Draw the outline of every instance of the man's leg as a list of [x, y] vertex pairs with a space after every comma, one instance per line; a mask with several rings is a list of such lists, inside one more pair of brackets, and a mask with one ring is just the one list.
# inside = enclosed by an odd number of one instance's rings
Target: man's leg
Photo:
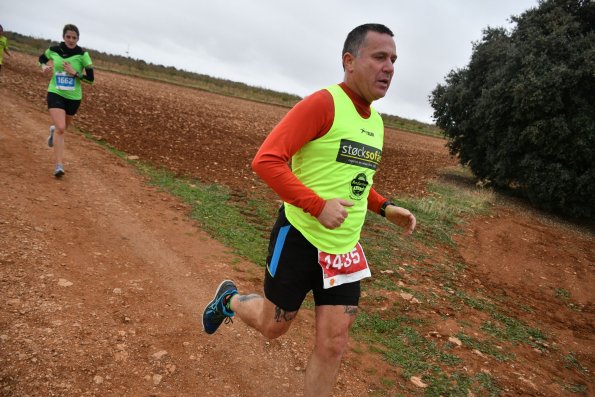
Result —
[[224, 280], [219, 286], [214, 297], [205, 307], [202, 317], [203, 329], [209, 334], [215, 333], [222, 323], [228, 321], [228, 319], [236, 315], [249, 326], [259, 331], [262, 335], [271, 339], [281, 336], [289, 329], [293, 320], [297, 314], [297, 311], [287, 311], [282, 309], [267, 299], [257, 294], [244, 295], [240, 295], [237, 290], [235, 283], [230, 280]]
[[271, 339], [277, 338], [287, 332], [290, 327], [293, 320], [297, 316], [297, 311], [288, 312], [280, 308], [269, 300], [257, 294], [243, 295], [238, 294], [231, 297], [230, 307], [235, 313], [244, 323], [258, 331], [264, 336]]
[[[320, 269], [316, 261], [313, 269], [304, 265], [317, 259], [317, 250], [294, 228], [289, 224], [282, 206], [271, 233], [264, 284], [265, 297], [255, 294], [234, 296], [231, 300], [230, 307], [242, 321], [259, 332], [266, 337], [273, 339], [283, 335], [290, 327], [308, 291], [312, 288], [309, 282], [309, 277], [303, 272], [313, 271], [317, 278], [320, 274]], [[291, 309], [286, 311], [278, 305]]]
[[316, 332], [315, 347], [307, 365], [305, 377], [305, 397], [317, 397], [330, 396], [335, 383], [342, 356], [348, 345], [349, 330], [355, 319], [357, 312], [357, 306], [333, 305], [316, 306]]

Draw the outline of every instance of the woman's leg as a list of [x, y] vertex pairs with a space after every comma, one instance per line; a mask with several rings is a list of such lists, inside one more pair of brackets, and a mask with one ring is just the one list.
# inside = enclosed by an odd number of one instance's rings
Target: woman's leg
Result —
[[49, 111], [54, 127], [54, 135], [53, 142], [55, 163], [61, 165], [63, 164], [64, 150], [64, 134], [70, 124], [72, 117], [67, 115], [64, 109], [58, 108], [50, 108]]

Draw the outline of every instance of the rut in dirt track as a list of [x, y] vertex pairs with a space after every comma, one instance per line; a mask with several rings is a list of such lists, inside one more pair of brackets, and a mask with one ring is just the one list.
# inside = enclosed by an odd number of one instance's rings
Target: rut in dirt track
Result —
[[[212, 336], [204, 335], [197, 317], [223, 277], [233, 277], [242, 289], [260, 291], [260, 272], [227, 252], [225, 248], [205, 235], [187, 217], [188, 209], [171, 197], [145, 185], [143, 180], [128, 166], [81, 136], [68, 134], [66, 157], [66, 176], [60, 181], [52, 177], [51, 150], [45, 146], [48, 116], [7, 90], [0, 88], [3, 101], [0, 130], [0, 291], [7, 305], [0, 313], [1, 355], [0, 360], [0, 395], [182, 395], [276, 396], [301, 390], [304, 366], [310, 347], [311, 321], [306, 314], [283, 341], [269, 342], [239, 322]], [[350, 387], [355, 396], [362, 390]]]

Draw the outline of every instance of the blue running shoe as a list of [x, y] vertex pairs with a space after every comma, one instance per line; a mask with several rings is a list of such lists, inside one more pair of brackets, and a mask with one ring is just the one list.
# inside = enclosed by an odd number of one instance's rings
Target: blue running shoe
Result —
[[54, 175], [57, 179], [58, 178], [62, 177], [65, 173], [64, 169], [62, 165], [63, 164], [57, 164], [55, 168]]
[[50, 148], [53, 147], [53, 139], [54, 135], [55, 127], [54, 125], [51, 125], [49, 129], [50, 134], [47, 140], [47, 143]]
[[232, 297], [238, 293], [236, 286], [231, 280], [224, 280], [219, 286], [213, 299], [206, 306], [203, 312], [202, 321], [204, 331], [208, 334], [213, 334], [223, 322], [227, 323], [232, 322], [231, 316], [232, 318], [235, 313], [227, 307], [228, 303]]

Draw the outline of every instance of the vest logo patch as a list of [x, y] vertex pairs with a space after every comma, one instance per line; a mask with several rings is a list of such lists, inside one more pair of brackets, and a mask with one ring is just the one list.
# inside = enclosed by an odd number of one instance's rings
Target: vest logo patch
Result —
[[350, 183], [350, 198], [357, 200], [361, 200], [365, 191], [369, 184], [366, 175], [363, 173], [358, 173]]
[[376, 170], [382, 158], [382, 150], [362, 143], [344, 139], [342, 139], [340, 143], [339, 151], [337, 155], [336, 161], [369, 169]]
[[375, 136], [374, 132], [365, 130], [366, 129], [361, 128], [360, 130], [362, 134], [363, 133], [369, 136], [373, 137]]

